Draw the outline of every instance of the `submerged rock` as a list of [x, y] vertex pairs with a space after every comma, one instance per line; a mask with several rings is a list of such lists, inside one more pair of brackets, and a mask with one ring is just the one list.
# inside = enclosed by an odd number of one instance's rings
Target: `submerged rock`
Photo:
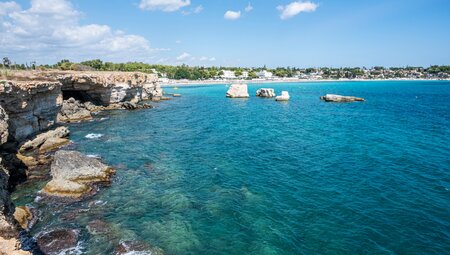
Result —
[[278, 96], [276, 97], [276, 101], [288, 101], [290, 100], [290, 96], [288, 92], [286, 91], [282, 91], [280, 96]]
[[69, 98], [68, 100], [64, 100], [63, 105], [59, 114], [57, 118], [58, 122], [75, 122], [87, 120], [93, 119], [92, 118], [91, 112], [87, 109], [85, 105], [79, 101], [74, 99], [75, 98]]
[[59, 229], [55, 230], [41, 234], [37, 238], [37, 244], [41, 250], [45, 254], [57, 254], [62, 252], [67, 249], [76, 248], [78, 241], [78, 231], [71, 229]]
[[75, 151], [69, 151], [61, 150], [56, 152], [51, 167], [51, 172], [52, 180], [46, 184], [42, 191], [43, 193], [51, 196], [75, 198], [80, 198], [93, 192], [92, 184], [99, 183], [109, 183], [113, 174], [115, 173], [115, 170], [105, 165], [95, 158], [89, 157]]
[[138, 241], [124, 241], [119, 244], [116, 249], [114, 255], [136, 254], [160, 255], [164, 255], [164, 254], [163, 250], [157, 247], [153, 247], [146, 243]]
[[110, 226], [106, 222], [97, 219], [97, 220], [90, 221], [86, 227], [89, 233], [93, 235], [101, 235], [108, 234], [111, 230]]
[[277, 96], [276, 95], [274, 91], [274, 89], [270, 88], [260, 88], [262, 89], [258, 89], [256, 93], [256, 96], [261, 97], [265, 97], [269, 98]]
[[226, 97], [233, 98], [247, 98], [249, 97], [248, 88], [246, 84], [232, 84], [227, 92]]
[[345, 96], [332, 94], [328, 94], [326, 95], [321, 97], [320, 99], [325, 101], [326, 102], [352, 102], [361, 101], [365, 101], [365, 99], [351, 96]]

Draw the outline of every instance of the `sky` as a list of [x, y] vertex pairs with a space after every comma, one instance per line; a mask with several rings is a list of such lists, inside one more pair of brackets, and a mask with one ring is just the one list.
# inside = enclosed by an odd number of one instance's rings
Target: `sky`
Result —
[[13, 62], [22, 63], [35, 61], [39, 64], [51, 64], [65, 58], [75, 62], [93, 59], [117, 62], [140, 61], [153, 64], [208, 66], [278, 67], [283, 66], [308, 67], [337, 67], [408, 66], [450, 65], [450, 0], [324, 0], [299, 1], [289, 0], [85, 0], [0, 0], [0, 57], [8, 56]]

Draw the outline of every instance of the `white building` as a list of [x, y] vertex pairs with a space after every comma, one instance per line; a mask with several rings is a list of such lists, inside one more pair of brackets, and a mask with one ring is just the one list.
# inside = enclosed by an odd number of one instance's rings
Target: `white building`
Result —
[[226, 70], [222, 70], [223, 74], [222, 76], [221, 74], [221, 78], [228, 79], [234, 79], [236, 78], [235, 73], [234, 71]]
[[245, 79], [249, 77], [249, 75], [248, 71], [243, 71], [241, 76], [238, 78], [242, 78]]
[[263, 70], [255, 74], [260, 78], [267, 79], [267, 78], [271, 78], [273, 77], [273, 73], [269, 72], [265, 70]]

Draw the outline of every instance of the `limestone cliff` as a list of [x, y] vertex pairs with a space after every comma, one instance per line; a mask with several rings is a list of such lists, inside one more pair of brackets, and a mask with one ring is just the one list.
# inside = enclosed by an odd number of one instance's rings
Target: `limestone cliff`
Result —
[[0, 104], [9, 116], [9, 135], [15, 140], [22, 140], [31, 134], [45, 130], [55, 124], [56, 116], [60, 109], [62, 104], [61, 84], [56, 81], [24, 81], [10, 80], [0, 82]]
[[[18, 243], [15, 238], [20, 228], [13, 216], [15, 208], [11, 201], [9, 190], [22, 176], [26, 177], [21, 168], [24, 164], [17, 159], [20, 144], [33, 135], [38, 134], [51, 128], [56, 122], [64, 100], [73, 97], [91, 107], [97, 105], [108, 106], [120, 103], [125, 104], [134, 104], [142, 100], [159, 100], [162, 96], [162, 90], [158, 83], [156, 75], [140, 73], [114, 72], [62, 72], [58, 71], [13, 72], [7, 77], [0, 77], [0, 251], [7, 250], [13, 252], [12, 254], [27, 254], [17, 250]], [[108, 109], [107, 106], [100, 109]]]

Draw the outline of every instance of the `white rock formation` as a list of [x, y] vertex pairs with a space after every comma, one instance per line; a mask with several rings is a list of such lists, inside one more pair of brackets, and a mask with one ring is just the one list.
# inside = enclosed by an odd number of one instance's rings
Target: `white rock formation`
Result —
[[286, 91], [282, 91], [280, 96], [278, 96], [276, 97], [276, 101], [289, 101], [290, 97], [289, 93]]
[[260, 88], [262, 89], [258, 89], [256, 93], [256, 96], [261, 97], [266, 97], [270, 98], [272, 97], [276, 97], [276, 95], [274, 91], [274, 89], [270, 88]]
[[232, 84], [227, 92], [226, 96], [230, 98], [247, 98], [249, 97], [248, 88], [246, 84]]
[[345, 96], [333, 94], [328, 94], [326, 95], [321, 97], [321, 99], [327, 102], [349, 102], [362, 101], [366, 101], [362, 98], [361, 98], [350, 96]]

